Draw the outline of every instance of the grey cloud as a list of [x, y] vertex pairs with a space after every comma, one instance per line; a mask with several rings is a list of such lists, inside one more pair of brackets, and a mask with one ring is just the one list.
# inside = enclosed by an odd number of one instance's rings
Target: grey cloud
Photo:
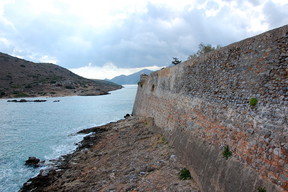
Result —
[[280, 6], [275, 4], [271, 2], [269, 2], [265, 4], [264, 8], [264, 12], [266, 17], [268, 21], [268, 23], [271, 28], [274, 28], [279, 27], [283, 25], [287, 25], [288, 23], [288, 11], [287, 13], [288, 7], [288, 3], [285, 3], [287, 4], [280, 7]]
[[[17, 9], [17, 7], [9, 7], [5, 15], [15, 24], [17, 32], [9, 33], [9, 29], [4, 29], [6, 32], [4, 36], [15, 41], [17, 47], [22, 51], [21, 55], [28, 55], [35, 54], [36, 56], [47, 55], [57, 58], [59, 65], [69, 68], [74, 68], [81, 67], [91, 62], [94, 65], [101, 66], [108, 62], [112, 62], [119, 67], [141, 67], [155, 65], [161, 66], [170, 64], [173, 57], [178, 57], [182, 60], [186, 60], [187, 56], [197, 51], [199, 42], [208, 43], [214, 45], [226, 45], [235, 41], [241, 40], [249, 35], [245, 30], [245, 22], [238, 18], [231, 18], [229, 14], [232, 11], [225, 7], [218, 13], [217, 17], [206, 17], [202, 10], [188, 10], [188, 8], [180, 12], [151, 4], [147, 4], [147, 13], [136, 13], [121, 22], [122, 24], [113, 25], [112, 27], [99, 30], [84, 24], [77, 18], [70, 15], [39, 15], [39, 17], [32, 18], [22, 10]], [[265, 11], [269, 18], [269, 22], [281, 24], [286, 20], [278, 17], [283, 17], [288, 18], [286, 13], [277, 11], [278, 7], [273, 6], [269, 8], [267, 3]], [[1, 50], [8, 53], [12, 51], [14, 47], [5, 48], [0, 45]], [[218, 8], [218, 4], [209, 4], [209, 8]], [[276, 11], [278, 15], [274, 15]]]

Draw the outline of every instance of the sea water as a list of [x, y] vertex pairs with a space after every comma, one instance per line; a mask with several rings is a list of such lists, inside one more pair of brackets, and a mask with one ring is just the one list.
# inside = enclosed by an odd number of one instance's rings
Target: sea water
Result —
[[[126, 85], [123, 89], [112, 91], [110, 95], [96, 96], [78, 96], [51, 98], [40, 98], [48, 101], [41, 103], [34, 102], [20, 103], [7, 102], [7, 99], [0, 99], [0, 192], [11, 192], [18, 191], [24, 183], [31, 177], [36, 176], [41, 168], [34, 168], [23, 165], [29, 156], [34, 156], [43, 160], [48, 160], [55, 159], [76, 149], [76, 143], [82, 140], [83, 135], [75, 135], [79, 130], [105, 124], [112, 121], [116, 121], [123, 118], [124, 115], [132, 112], [133, 105], [137, 89], [137, 85]], [[53, 102], [57, 100], [61, 100], [58, 102]]]

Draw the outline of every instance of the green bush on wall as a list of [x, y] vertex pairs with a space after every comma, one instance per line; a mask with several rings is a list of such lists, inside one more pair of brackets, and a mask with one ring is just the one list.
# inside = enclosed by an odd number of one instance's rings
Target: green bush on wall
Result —
[[187, 180], [192, 178], [189, 170], [185, 168], [183, 168], [179, 173], [179, 179], [182, 180]]
[[139, 85], [142, 89], [144, 83], [140, 81], [138, 83], [138, 87]]
[[249, 104], [251, 104], [249, 105], [253, 107], [257, 105], [258, 101], [258, 99], [256, 98], [250, 98]]
[[229, 145], [226, 145], [224, 148], [224, 150], [222, 154], [225, 159], [226, 157], [226, 161], [231, 155], [232, 157], [232, 153], [229, 148]]
[[259, 187], [258, 190], [258, 192], [266, 192], [266, 189], [263, 187]]

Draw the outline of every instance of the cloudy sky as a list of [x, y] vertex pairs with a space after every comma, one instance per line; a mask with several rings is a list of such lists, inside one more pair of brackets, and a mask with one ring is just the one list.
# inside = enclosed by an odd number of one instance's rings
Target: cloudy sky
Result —
[[144, 68], [157, 69], [161, 67], [170, 65], [173, 57], [177, 57], [181, 60], [186, 60], [189, 55], [197, 51], [199, 43], [224, 46], [229, 44], [284, 25], [288, 25], [288, 0], [150, 0], [106, 0], [102, 1], [90, 0], [0, 0], [0, 51], [15, 56], [35, 62], [50, 62], [60, 65], [88, 78], [111, 78], [120, 74], [128, 74]]

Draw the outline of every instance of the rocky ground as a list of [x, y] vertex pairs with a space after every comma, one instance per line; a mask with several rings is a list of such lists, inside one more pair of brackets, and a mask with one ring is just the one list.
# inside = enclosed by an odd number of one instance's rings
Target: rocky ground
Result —
[[60, 165], [49, 171], [43, 171], [36, 177], [31, 179], [23, 185], [22, 192], [27, 191], [67, 191], [71, 192], [90, 191], [108, 192], [117, 191], [163, 191], [200, 192], [199, 188], [193, 179], [187, 180], [179, 180], [179, 171], [185, 166], [180, 163], [179, 158], [175, 154], [173, 147], [169, 145], [163, 136], [155, 131], [152, 119], [133, 117], [129, 118], [102, 126], [81, 131], [81, 133], [93, 132], [84, 138], [75, 152], [63, 158]]

